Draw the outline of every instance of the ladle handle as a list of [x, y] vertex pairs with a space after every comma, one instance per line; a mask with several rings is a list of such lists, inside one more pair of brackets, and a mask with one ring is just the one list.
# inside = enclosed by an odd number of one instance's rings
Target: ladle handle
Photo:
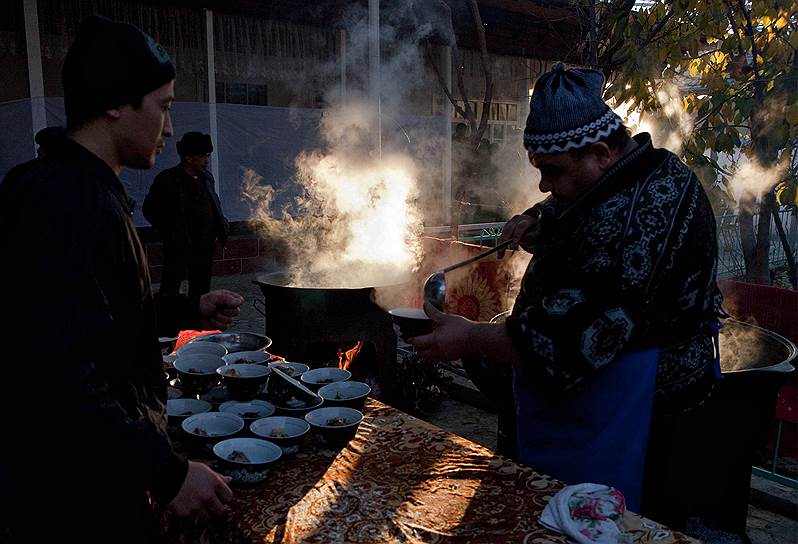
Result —
[[461, 267], [465, 266], [496, 252], [510, 245], [514, 240], [507, 240], [485, 252], [463, 261], [449, 266], [443, 269], [441, 272], [445, 273]]

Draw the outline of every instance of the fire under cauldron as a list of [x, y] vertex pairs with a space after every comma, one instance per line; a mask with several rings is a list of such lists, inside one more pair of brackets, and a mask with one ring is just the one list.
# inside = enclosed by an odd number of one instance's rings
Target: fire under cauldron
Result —
[[375, 373], [384, 399], [390, 400], [396, 364], [396, 351], [397, 343], [390, 316], [374, 302], [374, 290], [382, 286], [351, 288], [304, 287], [292, 286], [289, 277], [283, 272], [258, 275], [254, 283], [259, 286], [264, 297], [265, 334], [273, 340], [273, 351], [289, 360], [302, 362], [314, 366], [323, 366], [324, 362], [336, 357], [336, 349], [349, 343], [360, 341], [370, 345], [374, 355]]

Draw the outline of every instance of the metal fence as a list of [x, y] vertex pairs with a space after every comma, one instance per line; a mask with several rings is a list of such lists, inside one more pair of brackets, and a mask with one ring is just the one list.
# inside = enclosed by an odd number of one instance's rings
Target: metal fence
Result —
[[[725, 209], [716, 219], [718, 231], [718, 277], [723, 278], [743, 277], [745, 273], [745, 265], [739, 231], [738, 215]], [[495, 246], [501, 234], [504, 222], [465, 224], [457, 227], [456, 240], [490, 247]], [[771, 219], [770, 249], [770, 270], [787, 269], [787, 260], [785, 250], [776, 230], [775, 222]], [[790, 246], [794, 255], [798, 255], [798, 216], [793, 209], [782, 209], [779, 214]], [[425, 233], [432, 236], [452, 237], [452, 228], [448, 226], [425, 228]], [[789, 287], [787, 278], [779, 283], [787, 282], [781, 286]], [[757, 224], [758, 216], [754, 215], [753, 222]]]
[[[722, 278], [742, 277], [745, 273], [745, 265], [739, 231], [738, 216], [729, 210], [724, 210], [717, 218], [719, 255], [718, 262], [718, 276]], [[775, 221], [771, 218], [769, 257], [769, 269], [774, 270], [787, 267], [787, 260], [784, 247], [776, 231]], [[794, 256], [798, 247], [798, 218], [794, 209], [780, 209], [779, 215], [783, 224], [787, 239]], [[754, 215], [753, 219], [755, 226], [758, 221], [758, 215]]]

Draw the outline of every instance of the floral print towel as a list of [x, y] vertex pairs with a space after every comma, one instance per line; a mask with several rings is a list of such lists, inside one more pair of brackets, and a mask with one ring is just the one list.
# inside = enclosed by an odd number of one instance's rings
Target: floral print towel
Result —
[[623, 494], [614, 488], [592, 483], [584, 483], [565, 487], [549, 501], [540, 517], [541, 523], [548, 528], [555, 530], [572, 538], [580, 544], [597, 543], [622, 543], [628, 541], [619, 527], [625, 510], [625, 502]]

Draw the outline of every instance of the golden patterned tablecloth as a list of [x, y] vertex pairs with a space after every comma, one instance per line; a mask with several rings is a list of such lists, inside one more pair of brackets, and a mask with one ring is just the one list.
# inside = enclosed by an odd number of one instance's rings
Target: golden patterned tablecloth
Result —
[[[549, 499], [563, 487], [562, 483], [499, 456], [485, 448], [369, 398], [357, 436], [341, 452], [325, 449], [312, 439], [298, 454], [280, 460], [266, 481], [254, 487], [239, 487], [227, 518], [204, 527], [200, 540], [215, 543], [423, 543], [450, 542], [489, 543], [511, 542], [528, 543], [568, 542], [567, 538], [542, 527], [537, 520]], [[685, 543], [695, 541], [635, 514], [627, 512], [623, 526], [631, 538], [628, 542]]]

